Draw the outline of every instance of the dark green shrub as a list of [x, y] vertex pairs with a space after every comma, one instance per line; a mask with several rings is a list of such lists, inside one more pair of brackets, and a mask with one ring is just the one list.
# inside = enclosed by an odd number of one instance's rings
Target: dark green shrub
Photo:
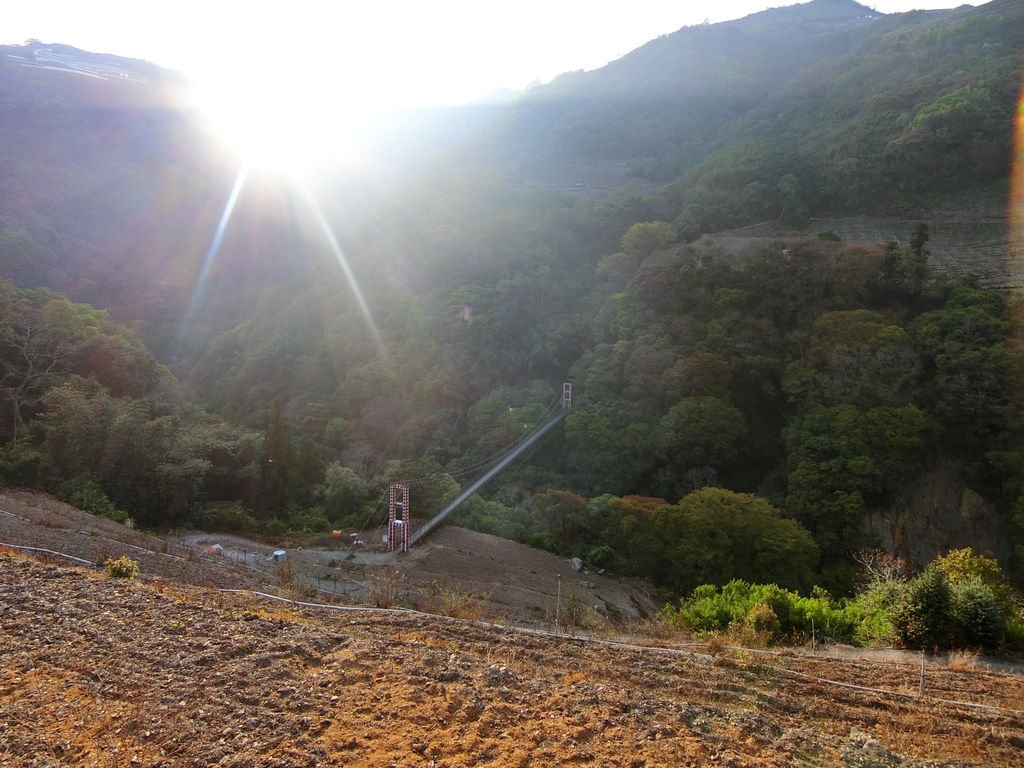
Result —
[[130, 524], [132, 518], [125, 512], [117, 508], [112, 501], [108, 498], [100, 485], [91, 479], [87, 480], [78, 479], [63, 488], [65, 499], [72, 505], [82, 510], [99, 515], [123, 524]]
[[951, 618], [951, 591], [945, 575], [935, 567], [929, 566], [918, 576], [910, 581], [902, 588], [890, 613], [890, 618], [896, 631], [899, 642], [909, 648], [933, 649], [947, 647], [950, 640]]
[[529, 537], [526, 543], [533, 548], [546, 550], [552, 552], [557, 552], [556, 545], [552, 537], [545, 533], [537, 532], [533, 532]]
[[44, 473], [45, 461], [42, 455], [21, 442], [12, 442], [0, 447], [0, 483], [14, 487], [39, 487]]
[[275, 517], [265, 524], [263, 534], [272, 538], [279, 538], [286, 535], [288, 532], [288, 525], [285, 521]]
[[977, 577], [952, 585], [950, 609], [952, 621], [952, 644], [961, 647], [993, 649], [999, 646], [1005, 636], [1006, 620], [998, 599], [991, 589]]
[[1013, 588], [1003, 571], [995, 559], [976, 554], [970, 547], [957, 550], [949, 551], [945, 555], [937, 557], [934, 562], [935, 566], [945, 574], [951, 586], [974, 579], [979, 581], [991, 591], [1004, 615], [1009, 615], [1015, 609]]
[[326, 516], [322, 506], [317, 505], [306, 509], [295, 509], [290, 511], [290, 529], [297, 533], [322, 533], [331, 530], [331, 525]]
[[616, 552], [609, 545], [599, 545], [589, 550], [589, 551], [584, 559], [590, 567], [601, 569], [613, 569], [616, 567], [617, 557]]
[[198, 524], [201, 529], [206, 531], [231, 532], [236, 533], [250, 531], [255, 527], [255, 521], [240, 502], [214, 502], [204, 506], [199, 515]]
[[1024, 653], [1024, 611], [1019, 609], [1007, 619], [1006, 624], [1005, 639], [1004, 641], [1006, 650], [1020, 654]]

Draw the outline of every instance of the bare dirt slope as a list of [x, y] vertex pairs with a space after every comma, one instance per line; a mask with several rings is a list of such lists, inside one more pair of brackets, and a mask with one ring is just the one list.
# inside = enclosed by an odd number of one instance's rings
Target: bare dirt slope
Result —
[[[329, 538], [325, 548], [281, 542], [287, 551], [284, 567], [269, 560], [277, 545], [224, 534], [185, 532], [163, 537], [137, 531], [77, 509], [45, 494], [0, 489], [0, 543], [49, 549], [97, 563], [108, 557], [126, 555], [140, 562], [142, 573], [202, 586], [252, 588], [274, 591], [286, 586], [307, 597], [356, 604], [388, 604], [481, 617], [524, 625], [553, 627], [560, 592], [563, 624], [572, 624], [578, 631], [627, 627], [654, 614], [660, 606], [651, 589], [641, 583], [573, 570], [569, 560], [497, 537], [452, 527], [443, 527], [406, 555], [330, 548]], [[203, 554], [214, 543], [224, 548], [218, 555]], [[366, 538], [379, 540], [379, 531]]]
[[440, 529], [418, 549], [411, 551], [409, 557], [398, 562], [407, 570], [411, 582], [422, 585], [457, 583], [462, 590], [480, 596], [489, 614], [519, 618], [519, 622], [547, 624], [551, 621], [557, 595], [561, 594], [563, 612], [574, 611], [576, 615], [561, 617], [584, 627], [621, 626], [652, 616], [660, 606], [653, 591], [635, 582], [608, 577], [598, 573], [574, 571], [569, 560], [498, 537], [449, 526]]
[[[0, 551], [0, 765], [7, 766], [515, 766], [593, 765], [600, 766], [1019, 766], [1024, 745], [1024, 680], [993, 671], [929, 669], [926, 695], [917, 697], [918, 672], [915, 666], [842, 661], [618, 646], [408, 613], [315, 609], [199, 588], [109, 579], [96, 571]], [[824, 683], [815, 677], [892, 690], [887, 694]], [[986, 709], [943, 701], [985, 702]]]
[[144, 573], [193, 584], [217, 587], [255, 587], [267, 581], [263, 575], [241, 567], [225, 559], [214, 560], [197, 556], [195, 551], [170, 546], [164, 538], [131, 529], [110, 520], [81, 511], [46, 494], [0, 489], [0, 543], [51, 550], [99, 564], [109, 557], [128, 556], [139, 562]]

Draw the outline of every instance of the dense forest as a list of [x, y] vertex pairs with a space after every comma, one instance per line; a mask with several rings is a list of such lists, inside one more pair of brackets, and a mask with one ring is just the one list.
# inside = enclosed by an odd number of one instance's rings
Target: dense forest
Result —
[[[854, 554], [876, 543], [866, 525], [869, 511], [898, 507], [907, 486], [940, 463], [1001, 509], [999, 532], [1018, 532], [1021, 495], [1017, 320], [1002, 295], [931, 273], [921, 246], [852, 247], [812, 238], [737, 263], [711, 241], [638, 253], [615, 252], [596, 269], [594, 294], [604, 296], [593, 317], [565, 369], [576, 384], [576, 406], [557, 435], [462, 514], [470, 524], [627, 572], [648, 575], [681, 592], [729, 572], [679, 551], [679, 546], [710, 547], [708, 537], [686, 532], [685, 501], [700, 488], [726, 488], [764, 498], [750, 520], [735, 512], [714, 516], [724, 556], [793, 587], [822, 583], [841, 590], [852, 582]], [[410, 323], [403, 348], [340, 377], [329, 375], [331, 334], [286, 343], [255, 326], [240, 380], [214, 380], [228, 397], [212, 405], [243, 422], [264, 387], [276, 387], [264, 425], [234, 426], [189, 404], [167, 370], [103, 313], [44, 291], [4, 288], [6, 418], [11, 437], [5, 464], [8, 482], [41, 483], [68, 495], [90, 481], [143, 524], [195, 523], [312, 531], [363, 524], [387, 482], [429, 476], [415, 492], [418, 508], [428, 515], [455, 491], [460, 468], [477, 464], [535, 427], [558, 391], [547, 348], [504, 339], [521, 326], [531, 297], [543, 307], [543, 280], [507, 299], [508, 290], [451, 302], [446, 323]], [[667, 230], [662, 222], [631, 225], [626, 234]], [[229, 350], [217, 344], [209, 355], [231, 370]], [[476, 400], [464, 412], [458, 407], [459, 387]], [[310, 297], [295, 304], [320, 311]]]
[[[594, 567], [645, 577], [677, 596], [739, 578], [808, 594], [815, 585], [843, 595], [853, 591], [866, 554], [882, 546], [920, 568], [947, 550], [970, 546], [995, 559], [1018, 584], [1024, 579], [1024, 431], [1021, 424], [1021, 307], [1015, 298], [929, 266], [927, 225], [908, 242], [853, 243], [808, 225], [810, 213], [918, 208], [942, 198], [1005, 199], [1024, 30], [1019, 2], [885, 17], [849, 1], [818, 0], [720, 25], [679, 30], [598, 71], [566, 75], [527, 93], [472, 141], [449, 149], [399, 191], [364, 193], [356, 181], [318, 180], [305, 195], [257, 174], [247, 178], [228, 222], [224, 204], [237, 178], [174, 100], [176, 83], [150, 74], [149, 108], [120, 109], [132, 96], [101, 86], [0, 63], [1, 110], [11, 181], [0, 197], [0, 462], [1, 482], [47, 489], [93, 511], [146, 526], [186, 525], [280, 536], [379, 523], [387, 483], [414, 480], [415, 515], [426, 518], [457, 493], [461, 479], [537, 427], [566, 380], [574, 384], [575, 406], [560, 428], [459, 510], [459, 522], [585, 560]], [[778, 232], [741, 250], [708, 232], [768, 220]], [[946, 524], [958, 516], [978, 521], [969, 532]], [[927, 495], [941, 479], [948, 493]]]

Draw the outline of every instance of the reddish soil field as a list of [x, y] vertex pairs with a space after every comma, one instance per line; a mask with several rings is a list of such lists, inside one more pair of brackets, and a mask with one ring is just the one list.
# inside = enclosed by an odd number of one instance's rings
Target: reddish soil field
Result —
[[134, 581], [111, 579], [98, 570], [6, 549], [0, 559], [0, 766], [515, 766], [582, 765], [605, 766], [1021, 766], [1024, 753], [1024, 676], [1010, 672], [929, 662], [922, 696], [919, 664], [681, 645], [670, 649], [585, 639], [413, 612], [303, 605], [146, 576]]
[[[607, 644], [410, 613], [302, 608], [238, 593], [110, 579], [93, 570], [32, 561], [22, 554], [0, 554], [0, 766], [305, 766], [328, 765], [403, 766], [532, 765], [663, 766], [1019, 766], [1024, 744], [1024, 680], [1003, 672], [929, 668], [927, 695], [916, 697], [917, 674], [912, 665], [767, 656], [743, 652], [718, 654]], [[862, 691], [812, 679], [824, 675], [835, 681], [889, 688], [893, 694]], [[946, 697], [989, 704], [979, 708], [943, 701]]]

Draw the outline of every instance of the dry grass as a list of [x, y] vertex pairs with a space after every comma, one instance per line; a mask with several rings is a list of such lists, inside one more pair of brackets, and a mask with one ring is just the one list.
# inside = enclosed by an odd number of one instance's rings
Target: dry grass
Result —
[[486, 596], [478, 596], [463, 590], [456, 584], [445, 580], [434, 580], [420, 589], [421, 594], [425, 602], [425, 609], [430, 613], [473, 621], [479, 621], [483, 620], [485, 613], [482, 605], [488, 600]]
[[368, 595], [369, 602], [372, 606], [385, 609], [394, 607], [400, 604], [402, 596], [406, 588], [406, 577], [403, 571], [396, 570], [392, 571], [381, 570], [373, 580]]
[[693, 639], [693, 633], [688, 629], [677, 626], [659, 615], [656, 615], [633, 624], [629, 629], [630, 634], [640, 635], [643, 639], [641, 643], [655, 645], [688, 641]]
[[946, 665], [949, 670], [972, 671], [979, 668], [980, 655], [977, 651], [963, 650], [950, 652], [947, 658]]

